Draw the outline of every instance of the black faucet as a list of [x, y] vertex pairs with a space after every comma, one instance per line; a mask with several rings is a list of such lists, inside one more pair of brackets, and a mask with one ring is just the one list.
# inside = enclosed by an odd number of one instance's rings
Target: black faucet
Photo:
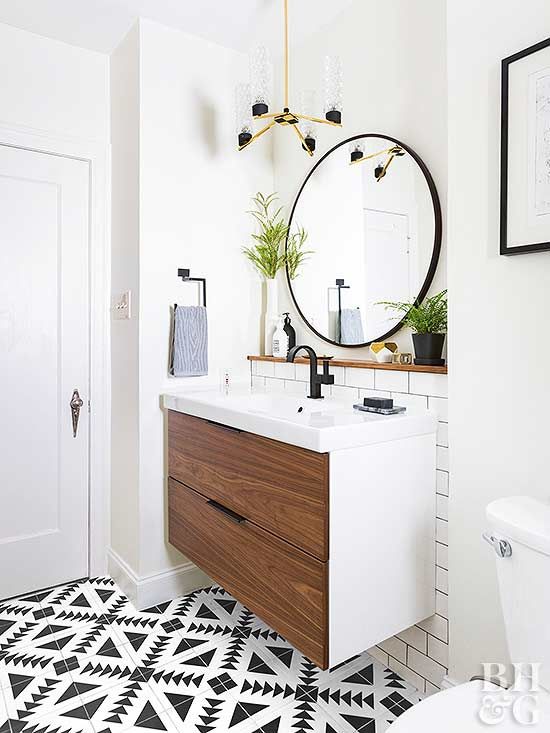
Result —
[[329, 385], [334, 383], [334, 376], [329, 374], [329, 364], [328, 360], [323, 360], [323, 374], [318, 374], [317, 370], [318, 366], [318, 358], [316, 353], [312, 347], [305, 345], [298, 345], [289, 350], [286, 361], [292, 363], [296, 357], [297, 353], [301, 350], [305, 350], [309, 354], [310, 370], [310, 393], [307, 398], [316, 399], [323, 399], [321, 392], [321, 384]]

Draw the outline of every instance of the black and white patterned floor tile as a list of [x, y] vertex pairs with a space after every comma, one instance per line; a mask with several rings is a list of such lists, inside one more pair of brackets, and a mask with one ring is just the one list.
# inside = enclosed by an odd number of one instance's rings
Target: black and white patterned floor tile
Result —
[[111, 579], [96, 577], [0, 604], [0, 733], [114, 733], [125, 731], [181, 731], [198, 733], [383, 733], [392, 721], [421, 698], [415, 689], [365, 653], [334, 669], [323, 672], [222, 589], [214, 586], [138, 613]]

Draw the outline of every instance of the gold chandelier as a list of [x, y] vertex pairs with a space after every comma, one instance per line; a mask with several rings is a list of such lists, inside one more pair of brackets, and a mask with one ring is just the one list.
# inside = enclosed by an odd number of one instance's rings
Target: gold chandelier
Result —
[[[342, 125], [342, 75], [340, 61], [337, 57], [325, 57], [325, 118], [312, 116], [311, 112], [313, 92], [303, 92], [300, 113], [291, 109], [289, 98], [289, 41], [288, 0], [284, 0], [284, 110], [273, 113], [269, 113], [270, 82], [269, 84], [270, 70], [269, 61], [266, 49], [262, 47], [258, 48], [251, 57], [251, 83], [239, 85], [236, 91], [236, 123], [238, 139], [238, 149], [242, 150], [269, 131], [276, 125], [289, 126], [293, 129], [303, 149], [312, 157], [316, 146], [314, 124], [322, 124], [338, 127]], [[255, 132], [253, 125], [254, 120], [267, 122], [262, 128]]]

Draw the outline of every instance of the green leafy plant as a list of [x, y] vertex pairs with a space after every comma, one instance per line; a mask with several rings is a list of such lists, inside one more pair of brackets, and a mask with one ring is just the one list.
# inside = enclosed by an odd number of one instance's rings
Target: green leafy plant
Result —
[[[299, 228], [295, 233], [290, 234], [288, 226], [283, 216], [283, 207], [273, 208], [278, 199], [275, 193], [265, 196], [260, 191], [252, 198], [255, 208], [248, 212], [256, 221], [259, 225], [259, 232], [251, 234], [255, 244], [242, 248], [243, 253], [262, 275], [268, 279], [273, 279], [279, 270], [287, 264], [291, 280], [297, 276], [298, 269], [311, 252], [303, 249], [308, 236], [303, 228]], [[287, 249], [286, 254], [283, 247], [288, 236]]]
[[417, 333], [447, 333], [447, 290], [444, 290], [439, 293], [427, 299], [421, 303], [399, 302], [383, 301], [376, 304], [385, 305], [387, 309], [396, 310], [405, 314], [403, 323]]

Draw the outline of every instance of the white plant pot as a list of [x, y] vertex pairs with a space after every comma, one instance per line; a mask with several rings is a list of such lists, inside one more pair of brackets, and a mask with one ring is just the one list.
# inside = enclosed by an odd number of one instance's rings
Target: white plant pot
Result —
[[272, 356], [272, 338], [278, 322], [279, 317], [278, 294], [278, 285], [276, 279], [265, 279], [266, 297], [265, 301], [266, 305], [264, 316], [264, 355]]

